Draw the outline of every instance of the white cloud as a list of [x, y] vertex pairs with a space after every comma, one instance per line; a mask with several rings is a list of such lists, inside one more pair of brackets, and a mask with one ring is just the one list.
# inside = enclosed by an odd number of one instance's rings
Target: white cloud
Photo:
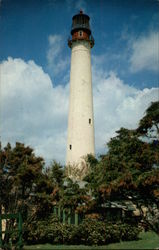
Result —
[[136, 71], [147, 70], [158, 71], [159, 67], [159, 32], [152, 32], [147, 35], [142, 36], [135, 40], [133, 42], [131, 46], [132, 52], [130, 59], [131, 68], [130, 66], [130, 68], [132, 72], [138, 72]]
[[[54, 87], [48, 74], [45, 73], [42, 68], [31, 61], [26, 62], [21, 59], [14, 59], [10, 58], [2, 62], [0, 66], [1, 87], [0, 106], [1, 107], [0, 114], [0, 132], [3, 145], [5, 145], [8, 141], [12, 143], [19, 141], [31, 146], [35, 149], [36, 154], [41, 155], [48, 161], [54, 159], [64, 163], [65, 161], [67, 126], [68, 103], [69, 93], [69, 85], [64, 86], [60, 85]], [[158, 100], [159, 95], [158, 90], [154, 88], [150, 89], [138, 90], [126, 84], [112, 72], [109, 74], [99, 71], [93, 65], [94, 99], [95, 127], [96, 143], [96, 153], [102, 153], [105, 149], [104, 144], [109, 141], [110, 137], [114, 135], [115, 131], [121, 127], [133, 128], [137, 126], [138, 120], [142, 117], [145, 110], [152, 101]]]
[[47, 160], [55, 158], [58, 160], [60, 159], [64, 159], [65, 155], [66, 125], [68, 100], [68, 86], [61, 86], [53, 87], [49, 75], [44, 72], [42, 68], [37, 65], [32, 61], [25, 62], [21, 59], [14, 59], [10, 58], [6, 61], [2, 62], [1, 67], [1, 102], [0, 104], [1, 108], [0, 117], [1, 123], [0, 132], [3, 143], [21, 141], [35, 148], [36, 153], [44, 156]]
[[48, 65], [49, 72], [53, 74], [53, 76], [55, 76], [60, 72], [61, 72], [67, 67], [69, 60], [66, 59], [68, 58], [63, 58], [62, 56], [62, 52], [64, 45], [64, 40], [61, 35], [50, 35], [48, 38], [49, 45], [47, 53], [47, 57]]
[[152, 101], [158, 100], [159, 96], [159, 89], [155, 88], [139, 90], [126, 84], [120, 79], [112, 72], [104, 78], [102, 75], [97, 75], [93, 69], [94, 87], [94, 105], [95, 121], [96, 153], [105, 152], [104, 146], [108, 142], [110, 138], [114, 136], [116, 131], [121, 127], [123, 127], [132, 129], [137, 127], [139, 121], [144, 114], [146, 108], [150, 105]]

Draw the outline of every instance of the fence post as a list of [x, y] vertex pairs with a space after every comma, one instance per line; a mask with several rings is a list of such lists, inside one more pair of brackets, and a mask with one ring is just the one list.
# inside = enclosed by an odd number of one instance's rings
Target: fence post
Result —
[[79, 213], [75, 212], [75, 226], [78, 226], [78, 214]]
[[69, 207], [68, 214], [68, 225], [72, 224], [71, 223], [71, 209]]
[[58, 217], [60, 221], [61, 219], [61, 211], [59, 206], [58, 208]]
[[63, 208], [63, 224], [65, 224], [66, 218], [65, 208], [64, 210]]
[[22, 217], [20, 212], [19, 214], [18, 218], [19, 216], [18, 220], [18, 224], [19, 236], [19, 243], [18, 241], [19, 249], [23, 248], [22, 247]]
[[53, 214], [56, 215], [57, 215], [56, 206], [54, 206], [53, 209]]

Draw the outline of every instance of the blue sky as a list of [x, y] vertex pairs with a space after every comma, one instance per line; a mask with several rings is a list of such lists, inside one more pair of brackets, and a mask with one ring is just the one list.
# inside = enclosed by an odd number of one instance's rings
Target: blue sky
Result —
[[[67, 132], [67, 121], [69, 90], [69, 75], [71, 51], [67, 45], [67, 39], [70, 34], [72, 16], [78, 12], [81, 8], [90, 16], [92, 32], [96, 43], [92, 51], [92, 67], [96, 137], [96, 154], [104, 153], [105, 148], [104, 144], [114, 135], [114, 131], [122, 126], [135, 127], [142, 116], [145, 109], [151, 102], [159, 98], [159, 57], [159, 30], [159, 1], [147, 0], [85, 0], [35, 0], [0, 0], [0, 51], [1, 73], [1, 118], [2, 122], [1, 131], [1, 138], [3, 143], [21, 141], [35, 148], [36, 153], [41, 155], [48, 161], [54, 158], [64, 163]], [[105, 112], [105, 116], [100, 118], [101, 112]], [[42, 95], [45, 91], [47, 95]], [[17, 128], [19, 123], [21, 128]]]
[[[140, 88], [144, 86], [158, 86], [158, 82], [159, 72], [151, 72], [150, 70], [136, 72], [135, 74], [130, 72], [128, 60], [126, 53], [131, 53], [127, 47], [131, 39], [136, 39], [143, 34], [147, 35], [152, 30], [157, 31], [159, 23], [159, 2], [151, 0], [138, 1], [126, 0], [115, 0], [111, 1], [103, 0], [99, 1], [95, 0], [91, 1], [68, 1], [60, 0], [56, 1], [46, 0], [30, 0], [26, 1], [16, 0], [3, 0], [1, 4], [1, 19], [0, 32], [1, 36], [0, 59], [3, 60], [10, 56], [14, 58], [20, 57], [27, 61], [28, 60], [33, 59], [37, 64], [42, 66], [46, 72], [50, 73], [47, 68], [47, 60], [46, 55], [48, 48], [48, 36], [51, 34], [58, 34], [63, 36], [63, 55], [69, 58], [70, 52], [67, 46], [67, 39], [69, 35], [71, 24], [71, 19], [73, 15], [79, 11], [80, 7], [85, 9], [91, 18], [91, 25], [96, 44], [92, 52], [93, 55], [103, 55], [103, 53], [108, 55], [105, 66], [107, 70], [115, 70], [123, 79]], [[51, 74], [55, 84], [62, 83], [64, 84], [63, 80], [64, 70], [60, 75], [54, 76]], [[116, 56], [114, 59], [111, 55]]]

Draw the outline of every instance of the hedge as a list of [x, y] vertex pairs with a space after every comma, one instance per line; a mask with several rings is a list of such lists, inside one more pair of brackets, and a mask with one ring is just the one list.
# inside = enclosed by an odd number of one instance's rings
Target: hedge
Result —
[[58, 219], [52, 216], [47, 219], [49, 220], [32, 221], [25, 224], [23, 237], [26, 244], [41, 244], [45, 243], [56, 244], [74, 244], [79, 245], [77, 244], [92, 245], [102, 245], [115, 242], [133, 240], [137, 239], [140, 231], [138, 227], [124, 223], [124, 224], [119, 223], [117, 224], [108, 223], [91, 219], [85, 219], [79, 226], [63, 224], [58, 221]]

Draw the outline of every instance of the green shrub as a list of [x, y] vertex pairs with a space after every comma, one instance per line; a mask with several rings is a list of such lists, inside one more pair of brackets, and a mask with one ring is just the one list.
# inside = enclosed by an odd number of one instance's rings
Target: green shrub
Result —
[[120, 236], [121, 240], [126, 241], [137, 240], [140, 232], [142, 230], [137, 227], [132, 225], [126, 224], [121, 224], [120, 227], [121, 233], [120, 231]]
[[103, 245], [105, 243], [105, 239], [106, 231], [105, 223], [98, 221], [90, 219], [86, 219], [82, 222], [83, 223], [79, 225], [78, 230], [78, 234], [80, 239], [80, 243], [82, 244], [89, 245]]
[[121, 238], [120, 232], [120, 228], [119, 224], [114, 224], [108, 223], [110, 224], [106, 224], [106, 229], [105, 242], [106, 244], [111, 243], [119, 242]]
[[111, 243], [119, 242], [120, 240], [127, 241], [132, 240], [136, 240], [138, 237], [140, 230], [136, 227], [131, 225], [125, 224], [117, 224], [107, 223], [99, 221], [89, 219], [85, 219], [81, 225], [79, 225], [78, 232], [78, 234], [82, 244], [91, 245], [101, 245]]
[[79, 245], [77, 244], [92, 245], [102, 245], [115, 242], [119, 242], [121, 240], [125, 241], [128, 240], [135, 240], [138, 238], [139, 230], [137, 227], [126, 224], [117, 224], [107, 223], [103, 221], [99, 221], [92, 219], [85, 219], [79, 226], [64, 224], [60, 223], [58, 219], [54, 216], [50, 216], [47, 220], [43, 220], [36, 222], [33, 221], [25, 225], [26, 230], [24, 232], [24, 238], [27, 244], [45, 243], [56, 244], [74, 244]]

